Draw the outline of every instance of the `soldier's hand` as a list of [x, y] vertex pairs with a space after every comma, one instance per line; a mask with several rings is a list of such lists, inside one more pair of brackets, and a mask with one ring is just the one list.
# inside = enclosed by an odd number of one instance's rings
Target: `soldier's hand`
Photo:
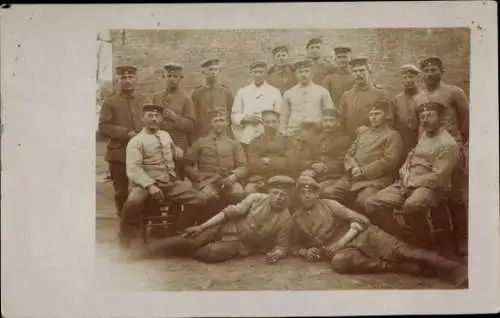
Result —
[[278, 251], [271, 251], [273, 252], [268, 252], [266, 255], [266, 262], [269, 264], [273, 264], [277, 262], [282, 256], [282, 253]]
[[352, 177], [357, 179], [361, 178], [363, 174], [361, 169], [358, 167], [354, 167], [352, 170]]
[[128, 137], [131, 138], [135, 136], [137, 134], [135, 130], [130, 130], [128, 133]]
[[306, 250], [305, 257], [308, 261], [312, 262], [316, 262], [320, 260], [321, 256], [321, 251], [317, 248], [310, 248]]
[[173, 121], [177, 121], [177, 120], [179, 116], [173, 111], [169, 109], [165, 109], [163, 112], [164, 117], [169, 119]]
[[325, 255], [329, 258], [332, 258], [337, 251], [338, 251], [340, 247], [338, 245], [334, 244], [331, 245], [326, 247], [324, 250]]
[[184, 156], [184, 152], [181, 148], [177, 147], [175, 147], [175, 155], [176, 159], [182, 159]]
[[153, 184], [154, 185], [152, 185], [148, 187], [148, 191], [151, 197], [155, 200], [159, 201], [163, 201], [164, 198], [161, 189], [157, 186]]
[[271, 158], [266, 157], [262, 157], [264, 158], [261, 158], [262, 163], [267, 165], [268, 163], [269, 165], [270, 159]]
[[201, 230], [203, 230], [201, 226], [193, 226], [185, 229], [183, 235], [185, 237], [193, 237], [197, 235], [203, 231]]
[[312, 164], [312, 169], [317, 173], [322, 173], [326, 171], [326, 167], [321, 161], [320, 163], [316, 163]]

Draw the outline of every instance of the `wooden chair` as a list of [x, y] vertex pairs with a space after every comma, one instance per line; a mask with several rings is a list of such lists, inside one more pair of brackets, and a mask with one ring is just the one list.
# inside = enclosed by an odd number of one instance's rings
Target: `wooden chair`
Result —
[[176, 228], [180, 214], [182, 213], [184, 206], [180, 204], [175, 204], [171, 202], [158, 202], [149, 198], [146, 203], [141, 224], [141, 235], [144, 243], [148, 243], [152, 237], [159, 238], [172, 236], [176, 234]]

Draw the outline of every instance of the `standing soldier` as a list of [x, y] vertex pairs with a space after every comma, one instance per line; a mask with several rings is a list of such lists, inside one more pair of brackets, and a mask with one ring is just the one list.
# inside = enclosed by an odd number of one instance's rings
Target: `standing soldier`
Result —
[[267, 73], [267, 63], [264, 61], [256, 61], [249, 66], [253, 81], [252, 83], [238, 90], [233, 104], [231, 116], [234, 136], [242, 145], [244, 150], [247, 151], [248, 145], [254, 138], [262, 134], [264, 130], [261, 118], [261, 112], [264, 110], [279, 110], [282, 98], [279, 90], [275, 87], [270, 85], [264, 80]]
[[415, 101], [417, 110], [427, 102], [431, 101], [441, 103], [444, 107], [444, 111], [442, 119], [444, 128], [450, 133], [457, 142], [460, 148], [460, 155], [459, 162], [456, 166], [452, 174], [452, 185], [450, 201], [450, 206], [452, 214], [452, 220], [459, 254], [467, 254], [467, 236], [468, 230], [467, 209], [467, 205], [465, 201], [465, 190], [467, 179], [465, 176], [465, 154], [468, 143], [469, 133], [469, 102], [463, 90], [457, 86], [448, 84], [442, 81], [442, 76], [444, 71], [441, 59], [437, 57], [429, 57], [422, 61], [420, 67], [423, 73], [425, 86], [423, 90], [415, 96]]
[[371, 71], [367, 57], [356, 57], [351, 60], [351, 66], [354, 79], [354, 84], [353, 88], [344, 93], [341, 98], [339, 108], [343, 118], [343, 126], [349, 136], [353, 139], [355, 138], [357, 129], [362, 125], [369, 126], [368, 113], [371, 105], [377, 100], [387, 98], [387, 94], [382, 90], [375, 87], [369, 78]]
[[261, 113], [265, 129], [264, 134], [256, 138], [250, 143], [248, 151], [248, 166], [249, 174], [248, 183], [245, 188], [245, 193], [252, 193], [262, 191], [265, 187], [265, 181], [269, 178], [276, 175], [282, 175], [293, 176], [295, 172], [295, 163], [294, 158], [295, 154], [293, 144], [290, 139], [279, 132], [280, 114], [273, 110], [266, 110]]
[[142, 112], [141, 108], [144, 101], [135, 91], [137, 68], [129, 65], [118, 66], [115, 70], [119, 87], [118, 91], [112, 94], [105, 100], [100, 111], [99, 122], [99, 129], [103, 135], [109, 139], [104, 160], [108, 161], [111, 178], [113, 182], [115, 205], [118, 214], [119, 214], [128, 195], [128, 188], [129, 184], [126, 172], [126, 148], [128, 141], [140, 131], [142, 127]]
[[295, 67], [299, 83], [285, 92], [281, 108], [281, 128], [285, 135], [289, 136], [298, 141], [300, 137], [303, 126], [312, 124], [317, 127], [322, 123], [322, 110], [335, 107], [328, 92], [325, 88], [314, 83], [312, 79], [313, 74], [312, 69], [313, 65], [311, 60], [301, 60], [295, 63]]
[[[233, 103], [233, 96], [228, 87], [220, 83], [218, 77], [221, 67], [219, 58], [212, 58], [206, 60], [201, 63], [201, 71], [205, 78], [205, 84], [197, 87], [194, 90], [191, 97], [194, 105], [197, 123], [195, 131], [195, 139], [199, 139], [207, 134], [210, 126], [210, 120], [209, 113], [216, 108], [222, 107], [226, 109], [228, 114], [230, 114]], [[232, 136], [232, 132], [228, 135]], [[230, 127], [228, 129], [230, 133]]]
[[363, 209], [365, 201], [382, 189], [391, 184], [397, 172], [397, 165], [401, 158], [403, 147], [400, 135], [387, 124], [390, 111], [390, 102], [387, 100], [378, 100], [368, 109], [370, 126], [368, 127], [361, 127], [358, 131], [358, 135], [346, 154], [345, 163], [346, 176], [336, 184], [336, 190], [338, 195], [344, 191], [344, 199], [339, 201], [345, 201], [351, 195], [355, 196], [356, 209]]
[[288, 46], [283, 45], [273, 48], [272, 52], [274, 56], [277, 63], [270, 67], [268, 73], [267, 82], [271, 85], [279, 89], [282, 95], [287, 90], [296, 85], [297, 81], [296, 75], [294, 71], [293, 66], [287, 62], [288, 56]]
[[402, 158], [403, 162], [399, 163], [402, 164], [406, 158], [406, 156], [412, 148], [416, 145], [418, 138], [418, 121], [415, 115], [414, 107], [414, 98], [419, 92], [419, 88], [417, 84], [417, 81], [420, 75], [420, 70], [415, 66], [411, 64], [406, 64], [400, 67], [404, 91], [397, 95], [393, 99], [395, 124], [395, 128], [401, 135], [403, 142], [404, 150]]
[[323, 85], [324, 81], [326, 75], [333, 73], [335, 70], [335, 66], [323, 57], [322, 50], [322, 39], [318, 38], [311, 38], [306, 45], [306, 52], [307, 58], [313, 62], [312, 67], [313, 76], [312, 79], [315, 84], [319, 85]]
[[324, 80], [323, 85], [329, 92], [335, 105], [338, 105], [343, 94], [345, 92], [351, 89], [354, 82], [352, 73], [349, 67], [351, 56], [351, 48], [348, 46], [339, 46], [334, 48], [335, 59], [337, 66], [335, 73], [330, 74], [326, 76]]
[[164, 121], [161, 126], [161, 129], [167, 131], [173, 139], [174, 143], [184, 151], [186, 151], [190, 143], [190, 135], [194, 132], [196, 115], [193, 104], [189, 96], [180, 89], [180, 83], [183, 78], [183, 65], [175, 63], [169, 63], [164, 66], [166, 82], [166, 89], [155, 94], [152, 99], [153, 103], [162, 106], [163, 110]]
[[302, 172], [302, 175], [306, 175], [314, 178], [320, 185], [324, 193], [328, 195], [328, 198], [341, 200], [341, 198], [336, 197], [335, 184], [345, 175], [344, 160], [346, 154], [351, 144], [349, 137], [345, 135], [344, 131], [340, 128], [340, 115], [336, 109], [332, 108], [323, 110], [322, 117], [322, 128], [318, 133], [313, 135], [308, 139], [301, 143], [298, 158], [299, 168]]

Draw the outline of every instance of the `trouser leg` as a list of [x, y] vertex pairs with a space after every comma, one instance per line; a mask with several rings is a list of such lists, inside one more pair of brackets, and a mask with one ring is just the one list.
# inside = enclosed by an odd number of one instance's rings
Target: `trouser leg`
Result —
[[144, 202], [147, 199], [148, 195], [147, 191], [145, 189], [138, 187], [134, 187], [131, 191], [127, 199], [123, 205], [120, 215], [119, 238], [122, 245], [127, 246], [132, 238], [134, 231], [134, 223], [137, 219], [137, 214], [140, 212]]
[[195, 259], [209, 263], [223, 262], [232, 259], [243, 256], [246, 256], [246, 254], [242, 253], [244, 248], [243, 244], [239, 241], [235, 241], [223, 242], [219, 241], [210, 243], [200, 248], [194, 252], [193, 257]]
[[355, 202], [355, 206], [354, 210], [361, 212], [364, 211], [365, 203], [368, 199], [377, 194], [380, 190], [380, 189], [373, 187], [366, 187], [359, 191], [356, 196]]
[[128, 192], [129, 182], [126, 172], [126, 167], [125, 163], [117, 162], [109, 162], [109, 170], [113, 185], [114, 193], [114, 197], [115, 207], [118, 215], [119, 215], [128, 196]]
[[180, 181], [176, 181], [162, 188], [164, 194], [165, 200], [177, 203], [183, 205], [183, 210], [176, 225], [179, 231], [195, 224], [200, 217], [203, 218], [204, 207], [207, 202], [206, 197], [202, 192], [195, 189], [185, 182]]
[[396, 225], [393, 218], [393, 209], [402, 206], [404, 199], [401, 193], [401, 188], [399, 184], [394, 184], [380, 191], [366, 199], [364, 203], [364, 209], [366, 214], [373, 223], [381, 228], [385, 231], [391, 234], [397, 234], [399, 230]]

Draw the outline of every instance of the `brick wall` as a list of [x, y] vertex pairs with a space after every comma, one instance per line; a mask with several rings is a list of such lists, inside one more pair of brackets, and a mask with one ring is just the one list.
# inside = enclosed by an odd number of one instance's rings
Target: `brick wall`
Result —
[[184, 89], [189, 92], [204, 80], [199, 72], [199, 65], [202, 60], [211, 56], [218, 56], [223, 58], [225, 65], [221, 73], [221, 80], [234, 92], [249, 81], [248, 64], [255, 59], [265, 59], [272, 63], [270, 50], [275, 44], [284, 43], [292, 47], [290, 54], [292, 58], [305, 54], [304, 46], [308, 39], [314, 36], [323, 36], [325, 44], [325, 53], [331, 55], [332, 48], [337, 44], [348, 44], [353, 48], [354, 54], [363, 54], [368, 56], [372, 62], [374, 80], [383, 86], [392, 94], [396, 94], [400, 88], [398, 73], [399, 66], [405, 63], [415, 63], [424, 56], [437, 55], [443, 58], [445, 70], [444, 80], [463, 88], [468, 96], [469, 86], [469, 29], [361, 29], [295, 30], [289, 29], [282, 30], [112, 30], [111, 35], [113, 42], [113, 64], [130, 63], [139, 67], [139, 90], [147, 95], [162, 89], [161, 66], [168, 61], [176, 61], [185, 65]]

